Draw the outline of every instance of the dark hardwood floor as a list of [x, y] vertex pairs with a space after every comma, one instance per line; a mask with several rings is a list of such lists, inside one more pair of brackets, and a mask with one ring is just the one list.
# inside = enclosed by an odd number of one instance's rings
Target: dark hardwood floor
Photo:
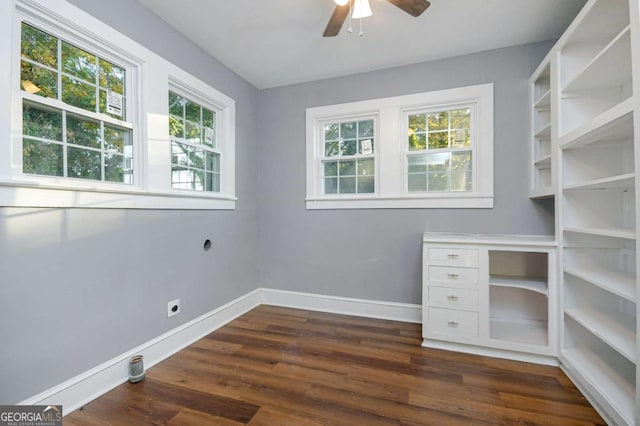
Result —
[[421, 325], [306, 311], [262, 305], [216, 331], [147, 371], [146, 381], [136, 384], [124, 384], [64, 418], [64, 425], [135, 425], [158, 424], [181, 425], [367, 425], [454, 425], [458, 424], [551, 425], [592, 425], [605, 423], [559, 368], [421, 348]]

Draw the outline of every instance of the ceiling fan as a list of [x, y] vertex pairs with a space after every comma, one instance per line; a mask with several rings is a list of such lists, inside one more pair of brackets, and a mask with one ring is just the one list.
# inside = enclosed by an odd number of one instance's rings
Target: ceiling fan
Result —
[[[371, 11], [367, 0], [334, 0], [337, 4], [323, 34], [324, 37], [333, 37], [338, 34], [353, 5], [353, 12], [352, 17], [356, 19], [371, 15]], [[401, 9], [414, 17], [418, 17], [430, 6], [430, 2], [426, 0], [386, 0], [390, 3]]]

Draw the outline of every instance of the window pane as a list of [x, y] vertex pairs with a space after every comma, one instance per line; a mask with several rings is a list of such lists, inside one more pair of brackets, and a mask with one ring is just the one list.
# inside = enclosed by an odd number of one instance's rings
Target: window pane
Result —
[[429, 149], [441, 149], [449, 147], [449, 141], [448, 132], [444, 131], [445, 132], [439, 132], [429, 133], [428, 136], [429, 145]]
[[192, 143], [200, 143], [200, 128], [199, 126], [188, 121], [187, 120], [185, 127], [185, 139]]
[[372, 159], [367, 159], [365, 160], [358, 160], [358, 165], [357, 163], [358, 171], [358, 175], [374, 175], [374, 160]]
[[330, 157], [339, 155], [339, 143], [340, 142], [337, 141], [333, 142], [329, 142], [325, 144], [325, 156]]
[[194, 190], [203, 191], [205, 187], [205, 172], [200, 170], [195, 170], [193, 171], [194, 179], [194, 183], [193, 188]]
[[357, 178], [358, 188], [358, 193], [374, 193], [374, 180], [375, 180], [373, 176], [360, 176]]
[[67, 114], [67, 125], [66, 129], [67, 133], [67, 142], [73, 144], [86, 146], [94, 148], [100, 148], [100, 123], [79, 119], [81, 118]]
[[206, 190], [214, 192], [220, 192], [220, 174], [218, 173], [212, 173], [211, 176], [211, 185], [209, 189], [209, 186]]
[[27, 24], [22, 23], [21, 32], [21, 50], [22, 56], [53, 68], [57, 68], [57, 38], [54, 37]]
[[425, 150], [426, 148], [426, 134], [422, 133], [420, 134], [410, 134], [409, 137], [409, 150], [412, 151], [421, 150]]
[[24, 104], [23, 109], [23, 134], [51, 140], [62, 141], [62, 115], [61, 111], [53, 110], [48, 110], [29, 104]]
[[214, 153], [208, 152], [206, 152], [206, 170], [218, 173], [220, 172], [220, 162], [219, 155]]
[[101, 180], [101, 156], [100, 152], [71, 147], [68, 147], [67, 152], [67, 177]]
[[324, 176], [337, 176], [337, 162], [333, 161], [331, 162], [325, 162], [324, 165]]
[[191, 189], [192, 184], [191, 183], [191, 175], [189, 171], [186, 167], [180, 166], [172, 165], [172, 187], [178, 189]]
[[108, 89], [119, 94], [124, 95], [125, 81], [125, 70], [100, 58], [99, 63], [99, 83], [100, 87]]
[[440, 130], [446, 130], [449, 128], [448, 111], [432, 113], [427, 115], [427, 122], [429, 131]]
[[342, 145], [342, 155], [355, 155], [356, 153], [356, 146], [357, 148], [356, 140], [345, 140]]
[[202, 109], [203, 119], [203, 126], [211, 128], [214, 128], [214, 121], [215, 113], [205, 108]]
[[355, 175], [355, 161], [340, 161], [339, 164], [339, 175], [341, 176], [345, 176], [349, 175], [351, 176]]
[[356, 191], [356, 178], [354, 177], [340, 177], [339, 180], [339, 193], [355, 193]]
[[328, 124], [324, 126], [324, 135], [325, 141], [331, 141], [338, 140], [339, 136], [338, 129], [339, 129], [338, 124]]
[[26, 92], [36, 94], [44, 97], [57, 98], [57, 73], [30, 63], [23, 61], [21, 63], [21, 86]]
[[171, 115], [169, 118], [169, 132], [171, 136], [180, 138], [184, 138], [184, 122], [183, 120]]
[[356, 122], [351, 122], [347, 123], [341, 123], [340, 126], [340, 137], [344, 139], [349, 139], [354, 138], [357, 136], [356, 131]]
[[63, 176], [63, 149], [62, 145], [23, 139], [23, 173], [28, 174], [35, 174], [55, 176]]
[[79, 79], [96, 84], [96, 73], [97, 65], [95, 56], [85, 51], [65, 42], [62, 42], [62, 68], [63, 72], [70, 74]]
[[114, 128], [109, 126], [105, 126], [104, 131], [104, 149], [108, 151], [116, 151], [121, 153], [124, 152], [126, 147], [132, 147], [131, 136], [130, 131], [122, 129]]
[[447, 153], [430, 154], [426, 156], [427, 160], [428, 172], [438, 172], [442, 171], [447, 173], [449, 169], [450, 156], [451, 154], [447, 152]]
[[337, 193], [337, 183], [338, 179], [336, 178], [325, 178], [324, 181], [324, 193], [327, 194], [333, 194]]
[[414, 114], [409, 116], [409, 134], [412, 134], [426, 131], [426, 114]]
[[408, 192], [425, 192], [427, 188], [426, 181], [426, 173], [422, 174], [408, 174]]
[[428, 191], [449, 191], [448, 184], [448, 171], [442, 172], [428, 172]]
[[125, 182], [125, 164], [124, 157], [121, 155], [113, 153], [105, 153], [105, 180], [113, 182]]
[[176, 142], [172, 142], [172, 164], [183, 166], [187, 166], [188, 162], [189, 150], [189, 146]]
[[456, 152], [452, 153], [451, 166], [451, 191], [472, 191], [472, 174], [471, 151], [465, 151], [463, 152]]
[[187, 120], [197, 124], [201, 124], [201, 106], [193, 102], [187, 100], [185, 109], [186, 115]]
[[183, 117], [183, 105], [185, 104], [186, 100], [180, 96], [172, 92], [169, 92], [169, 110], [170, 114], [177, 116], [181, 118]]
[[68, 104], [90, 111], [96, 111], [96, 87], [65, 76], [62, 76], [62, 101]]
[[203, 149], [192, 148], [190, 151], [189, 160], [189, 167], [204, 170], [205, 166], [205, 157]]
[[470, 129], [470, 115], [471, 111], [468, 107], [467, 109], [455, 110], [451, 111], [450, 113], [451, 129]]
[[358, 122], [358, 136], [367, 138], [369, 137], [373, 137], [373, 120], [367, 120], [363, 121]]
[[426, 172], [427, 168], [427, 155], [413, 155], [408, 157], [408, 173], [422, 173]]

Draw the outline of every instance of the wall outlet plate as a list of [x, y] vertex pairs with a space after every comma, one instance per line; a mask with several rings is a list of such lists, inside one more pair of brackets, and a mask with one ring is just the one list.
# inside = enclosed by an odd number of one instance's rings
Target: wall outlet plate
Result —
[[167, 303], [167, 317], [170, 318], [180, 313], [181, 311], [181, 306], [180, 299], [176, 299]]

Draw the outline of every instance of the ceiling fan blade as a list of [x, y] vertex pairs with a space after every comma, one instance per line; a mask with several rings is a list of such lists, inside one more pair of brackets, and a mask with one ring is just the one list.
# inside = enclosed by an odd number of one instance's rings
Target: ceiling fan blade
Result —
[[342, 26], [345, 20], [349, 13], [349, 4], [343, 6], [336, 6], [332, 15], [327, 25], [323, 34], [324, 37], [331, 37], [335, 36], [339, 33]]
[[430, 2], [426, 0], [387, 0], [391, 3], [406, 12], [415, 17], [419, 16], [430, 6]]

